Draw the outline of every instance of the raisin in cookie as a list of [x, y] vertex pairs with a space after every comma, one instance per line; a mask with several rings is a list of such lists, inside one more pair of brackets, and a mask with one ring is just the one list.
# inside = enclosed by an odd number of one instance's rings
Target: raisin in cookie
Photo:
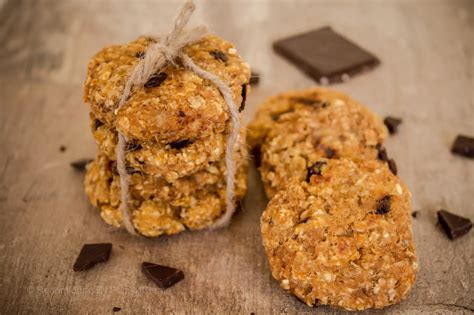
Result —
[[261, 220], [261, 231], [265, 248], [273, 276], [280, 284], [282, 288], [291, 292], [310, 306], [321, 305], [328, 305], [349, 310], [363, 310], [369, 308], [381, 308], [398, 302], [406, 297], [414, 283], [418, 267], [411, 227], [411, 195], [407, 188], [389, 169], [387, 164], [376, 160], [366, 161], [355, 161], [347, 159], [323, 159], [316, 162], [308, 172], [306, 181], [293, 180], [273, 197], [264, 211]]
[[[100, 123], [114, 126], [126, 137], [133, 140], [169, 143], [185, 139], [205, 137], [213, 133], [223, 132], [228, 124], [228, 108], [218, 88], [211, 82], [180, 66], [177, 60], [177, 66], [169, 66], [154, 76], [142, 87], [136, 87], [127, 102], [115, 113], [121, 95], [130, 72], [143, 56], [146, 49], [154, 40], [150, 38], [142, 37], [130, 43], [103, 48], [90, 62], [84, 88], [84, 101], [89, 104], [94, 115]], [[245, 97], [248, 93], [248, 83], [250, 76], [250, 67], [237, 55], [234, 45], [215, 36], [210, 35], [195, 43], [184, 48], [184, 52], [199, 66], [221, 78], [232, 89], [234, 101], [242, 110], [245, 103]]]

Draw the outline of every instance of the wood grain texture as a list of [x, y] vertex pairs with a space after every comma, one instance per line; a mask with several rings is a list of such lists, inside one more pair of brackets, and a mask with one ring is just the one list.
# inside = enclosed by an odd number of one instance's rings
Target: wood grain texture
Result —
[[[165, 32], [181, 1], [120, 1], [104, 0], [24, 1], [10, 0], [0, 8], [0, 197], [0, 313], [111, 313], [113, 307], [122, 307], [122, 313], [227, 313], [256, 314], [308, 312], [325, 313], [334, 311], [325, 307], [311, 309], [282, 291], [270, 275], [259, 234], [259, 216], [266, 203], [255, 166], [250, 169], [249, 192], [230, 228], [212, 232], [206, 231], [156, 239], [134, 238], [103, 223], [95, 209], [88, 205], [83, 189], [82, 176], [69, 166], [70, 161], [95, 155], [95, 147], [88, 126], [88, 109], [82, 100], [82, 85], [88, 59], [104, 45], [129, 41], [140, 34]], [[247, 1], [199, 1], [194, 22], [205, 21], [219, 35], [235, 42], [244, 58], [262, 74], [261, 84], [253, 89], [246, 112], [248, 118], [252, 117], [259, 102], [273, 93], [314, 85], [313, 81], [271, 51], [271, 42], [278, 38], [327, 24], [376, 54], [383, 63], [376, 70], [335, 86], [363, 102], [378, 114], [404, 117], [399, 133], [387, 140], [388, 150], [398, 163], [401, 177], [413, 191], [414, 209], [421, 211], [413, 226], [421, 268], [416, 285], [406, 301], [384, 311], [388, 313], [471, 313], [474, 306], [474, 233], [451, 242], [436, 224], [436, 210], [445, 208], [473, 219], [474, 161], [451, 155], [449, 148], [457, 133], [474, 135], [474, 2], [470, 0], [364, 1], [297, 1], [267, 0]], [[74, 273], [71, 265], [85, 242], [112, 242], [114, 246], [110, 261], [84, 273]], [[150, 261], [182, 268], [186, 280], [163, 292], [140, 273], [141, 261]], [[66, 152], [59, 152], [60, 144], [67, 147]]]

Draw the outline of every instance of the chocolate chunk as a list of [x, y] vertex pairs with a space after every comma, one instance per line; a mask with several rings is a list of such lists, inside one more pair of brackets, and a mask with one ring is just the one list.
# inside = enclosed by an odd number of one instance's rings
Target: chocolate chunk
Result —
[[135, 58], [143, 59], [145, 55], [146, 54], [142, 51], [138, 52], [137, 52], [135, 56], [137, 57]]
[[464, 156], [471, 158], [474, 158], [474, 138], [462, 135], [458, 135], [455, 140], [455, 141], [452, 146], [451, 151], [452, 153]]
[[261, 146], [259, 145], [252, 148], [252, 155], [253, 155], [255, 159], [256, 165], [258, 168], [261, 164]]
[[411, 214], [411, 215], [413, 218], [417, 218], [419, 214], [419, 211], [413, 211]]
[[93, 161], [92, 159], [88, 159], [84, 158], [85, 159], [80, 159], [70, 163], [71, 166], [75, 169], [79, 171], [84, 171], [86, 168], [87, 164], [88, 164]]
[[94, 129], [96, 130], [100, 127], [104, 125], [105, 124], [101, 121], [97, 119], [95, 119], [94, 124]]
[[386, 149], [381, 144], [377, 144], [376, 149], [377, 147], [378, 153], [378, 159], [382, 161], [387, 162], [389, 161], [388, 155]]
[[192, 143], [189, 139], [183, 139], [185, 140], [180, 140], [169, 143], [170, 147], [174, 149], [178, 149], [178, 150], [186, 147]]
[[148, 262], [142, 262], [142, 272], [151, 280], [158, 285], [161, 289], [166, 289], [172, 286], [183, 279], [185, 278], [183, 272], [177, 269]]
[[330, 105], [328, 104], [330, 103], [317, 99], [308, 98], [300, 97], [294, 97], [290, 99], [292, 102], [299, 103], [304, 105], [311, 106], [318, 108], [324, 108]]
[[62, 152], [65, 152], [67, 148], [66, 146], [62, 145], [61, 145], [59, 149], [61, 153]]
[[336, 152], [332, 149], [328, 147], [324, 149], [325, 153], [327, 158], [333, 158], [336, 154]]
[[118, 312], [122, 310], [121, 309], [120, 307], [113, 307], [112, 311], [114, 312]]
[[298, 67], [318, 82], [324, 81], [328, 83], [340, 82], [347, 78], [379, 64], [379, 60], [373, 55], [335, 32], [329, 27], [324, 27], [319, 29], [280, 40], [274, 43], [273, 47], [275, 51], [292, 62]]
[[242, 96], [242, 100], [241, 104], [239, 108], [239, 112], [242, 112], [245, 108], [247, 93], [247, 85], [242, 85], [242, 90], [241, 94]]
[[129, 152], [141, 150], [142, 148], [141, 144], [130, 141], [128, 142], [127, 142], [125, 146], [125, 150]]
[[472, 227], [472, 223], [470, 219], [459, 216], [449, 212], [445, 210], [441, 210], [437, 212], [439, 222], [450, 239], [454, 239], [464, 235], [469, 232]]
[[317, 161], [307, 169], [307, 173], [306, 182], [310, 183], [310, 178], [314, 175], [321, 175], [322, 167], [327, 163], [324, 161]]
[[162, 82], [166, 80], [167, 76], [167, 74], [163, 72], [160, 72], [162, 73], [154, 74], [144, 85], [144, 87], [147, 88], [157, 87], [161, 85]]
[[388, 116], [384, 119], [384, 123], [388, 130], [390, 134], [395, 134], [397, 131], [398, 127], [402, 122], [403, 121], [399, 118]]
[[389, 168], [394, 175], [397, 175], [397, 170], [396, 161], [395, 163], [394, 159], [390, 159], [389, 158], [388, 163]]
[[185, 117], [186, 116], [185, 112], [181, 111], [180, 110], [178, 114], [180, 118], [181, 117]]
[[82, 249], [74, 264], [73, 269], [75, 271], [84, 271], [90, 269], [99, 263], [107, 262], [110, 256], [112, 248], [112, 243], [98, 243], [96, 244], [85, 244]]
[[377, 205], [376, 214], [385, 214], [389, 212], [391, 207], [391, 196], [387, 195], [388, 196], [384, 196], [382, 199], [378, 200]]
[[260, 74], [258, 72], [252, 71], [251, 72], [251, 78], [250, 76], [249, 84], [253, 86], [254, 85], [258, 85], [260, 80]]
[[225, 63], [226, 62], [228, 61], [228, 57], [227, 56], [224, 52], [218, 50], [214, 50], [209, 52], [216, 60], [219, 60]]

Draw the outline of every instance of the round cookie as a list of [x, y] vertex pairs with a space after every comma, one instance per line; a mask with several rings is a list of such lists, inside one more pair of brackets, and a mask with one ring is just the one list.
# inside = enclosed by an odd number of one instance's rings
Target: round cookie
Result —
[[[186, 228], [193, 229], [205, 228], [215, 221], [225, 209], [225, 165], [223, 161], [216, 163], [212, 163], [204, 169], [189, 176], [180, 178], [170, 183], [163, 179], [136, 172], [130, 174], [130, 189], [129, 208], [136, 209], [132, 213], [132, 219], [136, 228], [141, 234], [149, 236], [158, 236], [162, 234], [175, 234]], [[120, 201], [120, 181], [113, 162], [103, 155], [99, 155], [96, 160], [89, 164], [85, 178], [85, 189], [91, 203], [101, 210], [101, 216], [107, 223], [117, 227], [121, 226], [122, 216], [119, 209]], [[247, 187], [247, 169], [248, 163], [245, 158], [239, 158], [237, 165], [235, 199], [240, 200], [245, 194]]]
[[380, 308], [396, 303], [405, 298], [414, 283], [418, 268], [411, 226], [411, 195], [406, 186], [391, 172], [386, 164], [376, 160], [366, 161], [355, 161], [347, 159], [323, 159], [309, 172], [308, 182], [292, 179], [285, 189], [278, 192], [270, 201], [261, 218], [261, 233], [273, 276], [280, 284], [282, 288], [291, 292], [310, 306], [319, 305], [328, 305], [349, 310], [363, 310], [369, 308]]
[[[306, 176], [306, 171], [314, 162], [323, 157], [332, 158], [377, 159], [379, 152], [378, 144], [384, 140], [387, 134], [386, 128], [381, 120], [362, 105], [340, 93], [317, 88], [299, 92], [296, 97], [292, 91], [286, 98], [292, 101], [285, 103], [293, 109], [278, 116], [272, 120], [271, 129], [265, 131], [265, 137], [261, 147], [261, 164], [260, 171], [267, 196], [270, 198], [287, 183], [289, 178], [294, 177], [304, 180]], [[281, 98], [277, 98], [278, 104], [283, 104]]]
[[[160, 177], [164, 177], [168, 181], [173, 181], [181, 177], [189, 175], [207, 167], [211, 163], [221, 160], [225, 155], [227, 140], [227, 135], [224, 133], [216, 133], [203, 138], [182, 140], [168, 144], [164, 144], [153, 142], [137, 142], [129, 141], [126, 148], [126, 152], [125, 156], [128, 167], [133, 170]], [[98, 124], [91, 113], [91, 128], [100, 152], [112, 160], [116, 161], [117, 133], [107, 125], [103, 124]], [[241, 139], [245, 139], [245, 129], [243, 128], [241, 134]], [[245, 145], [239, 144], [242, 149]], [[240, 155], [246, 155], [243, 151]]]
[[381, 120], [361, 104], [347, 95], [337, 91], [325, 88], [316, 87], [302, 90], [285, 92], [273, 96], [264, 101], [258, 108], [254, 118], [248, 127], [247, 141], [253, 149], [262, 145], [269, 132], [289, 114], [295, 112], [301, 112], [301, 116], [306, 115], [315, 115], [315, 118], [320, 120], [324, 126], [332, 126], [331, 121], [332, 115], [340, 115], [331, 112], [343, 105], [338, 111], [344, 111], [346, 116], [343, 123], [349, 122], [351, 112], [355, 111], [368, 119], [372, 120], [372, 123], [377, 129], [378, 136], [383, 140], [387, 135], [387, 131]]
[[[124, 105], [115, 113], [120, 97], [129, 74], [142, 57], [148, 45], [154, 41], [150, 38], [142, 37], [130, 43], [108, 47], [98, 52], [90, 62], [84, 88], [84, 101], [91, 105], [91, 110], [100, 123], [114, 126], [129, 139], [167, 143], [190, 138], [199, 138], [225, 131], [228, 119], [228, 108], [217, 87], [211, 82], [180, 66], [169, 66], [150, 80], [144, 87], [137, 87]], [[197, 65], [221, 78], [233, 90], [234, 102], [243, 109], [250, 76], [250, 68], [237, 54], [234, 45], [215, 36], [209, 35], [194, 44], [187, 46], [184, 51]]]

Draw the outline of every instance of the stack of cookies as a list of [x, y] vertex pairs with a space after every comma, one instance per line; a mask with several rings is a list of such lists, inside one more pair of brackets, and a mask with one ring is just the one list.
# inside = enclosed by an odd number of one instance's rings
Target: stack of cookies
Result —
[[395, 161], [389, 159], [382, 143], [388, 133], [381, 119], [347, 95], [327, 89], [314, 88], [308, 90], [284, 93], [270, 98], [259, 109], [253, 122], [249, 125], [248, 140], [259, 158], [261, 174], [267, 196], [271, 199], [261, 218], [261, 229], [263, 242], [274, 278], [279, 281], [281, 287], [290, 292], [309, 305], [328, 305], [349, 310], [363, 310], [369, 308], [379, 308], [396, 303], [405, 298], [414, 283], [418, 268], [411, 226], [411, 193], [396, 175]]
[[[104, 48], [90, 60], [84, 92], [84, 101], [90, 105], [90, 125], [98, 147], [98, 156], [88, 167], [85, 182], [86, 192], [92, 204], [100, 209], [102, 218], [108, 223], [117, 227], [123, 225], [120, 209], [120, 179], [116, 168], [117, 130], [127, 138], [125, 161], [130, 180], [129, 206], [134, 227], [140, 234], [153, 237], [165, 234], [174, 234], [187, 229], [195, 230], [208, 227], [224, 213], [226, 180], [225, 154], [228, 135], [231, 127], [228, 107], [218, 88], [211, 82], [184, 68], [180, 64], [168, 66], [154, 76], [142, 87], [136, 87], [127, 101], [120, 109], [116, 109], [129, 74], [146, 52], [147, 46], [155, 40], [143, 37], [127, 44]], [[184, 48], [183, 52], [191, 58], [195, 64], [207, 71], [216, 75], [232, 89], [234, 101], [242, 112], [244, 108], [251, 68], [238, 56], [234, 45], [215, 36], [206, 36], [201, 40]], [[235, 196], [238, 201], [246, 192], [246, 172], [247, 166], [245, 136], [243, 131], [233, 153], [237, 168]]]

